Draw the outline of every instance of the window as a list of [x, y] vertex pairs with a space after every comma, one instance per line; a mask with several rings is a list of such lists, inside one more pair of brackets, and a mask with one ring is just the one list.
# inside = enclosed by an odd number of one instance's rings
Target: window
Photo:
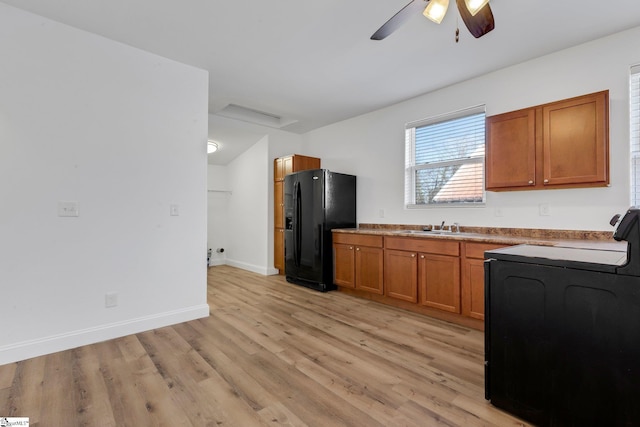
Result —
[[485, 110], [483, 105], [460, 111], [407, 124], [405, 135], [405, 204], [407, 208], [430, 206], [478, 205], [485, 202], [484, 183], [485, 125]]
[[629, 95], [630, 103], [630, 125], [631, 163], [631, 206], [640, 206], [640, 64], [631, 68], [630, 83], [630, 91]]

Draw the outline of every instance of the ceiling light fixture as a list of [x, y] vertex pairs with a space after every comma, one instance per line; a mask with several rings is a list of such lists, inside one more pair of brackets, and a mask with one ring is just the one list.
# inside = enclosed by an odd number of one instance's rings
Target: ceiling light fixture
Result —
[[212, 140], [208, 140], [207, 149], [207, 153], [210, 154], [216, 152], [218, 149], [219, 148], [218, 143]]
[[423, 12], [423, 15], [435, 23], [440, 24], [446, 13], [449, 5], [449, 0], [431, 0]]
[[472, 16], [475, 16], [483, 7], [489, 3], [489, 0], [465, 0], [465, 4]]
[[[386, 22], [371, 36], [371, 40], [382, 40], [391, 34], [403, 24], [415, 13], [421, 11], [425, 17], [437, 23], [441, 22], [448, 9], [449, 0], [410, 0], [412, 1], [394, 15]], [[494, 17], [488, 0], [456, 0], [456, 4], [459, 14], [468, 30], [475, 38], [479, 38], [492, 31], [495, 27]], [[456, 28], [456, 43], [458, 40], [459, 30]]]

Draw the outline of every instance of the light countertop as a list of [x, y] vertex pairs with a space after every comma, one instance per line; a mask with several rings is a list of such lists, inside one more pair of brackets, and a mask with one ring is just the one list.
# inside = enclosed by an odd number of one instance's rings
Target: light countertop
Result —
[[381, 226], [377, 225], [346, 229], [336, 229], [332, 232], [340, 233], [363, 234], [418, 238], [441, 239], [492, 244], [519, 245], [523, 244], [543, 246], [553, 246], [575, 248], [608, 250], [617, 251], [626, 251], [627, 246], [626, 242], [619, 242], [614, 240], [611, 233], [596, 231], [554, 230], [508, 229], [471, 227], [461, 227], [461, 232], [421, 232], [422, 227], [412, 226]]

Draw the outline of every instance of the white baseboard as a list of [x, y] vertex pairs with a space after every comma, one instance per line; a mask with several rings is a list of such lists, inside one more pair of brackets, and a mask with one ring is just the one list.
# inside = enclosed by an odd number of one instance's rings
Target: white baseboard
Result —
[[265, 275], [277, 275], [279, 274], [279, 270], [275, 268], [267, 268], [267, 274]]
[[227, 259], [225, 264], [228, 265], [239, 268], [259, 274], [264, 275], [269, 275], [278, 274], [278, 270], [274, 268], [269, 268], [246, 263]]
[[6, 364], [77, 347], [163, 327], [209, 316], [209, 307], [206, 303], [197, 306], [128, 320], [70, 332], [17, 343], [0, 347], [0, 365]]

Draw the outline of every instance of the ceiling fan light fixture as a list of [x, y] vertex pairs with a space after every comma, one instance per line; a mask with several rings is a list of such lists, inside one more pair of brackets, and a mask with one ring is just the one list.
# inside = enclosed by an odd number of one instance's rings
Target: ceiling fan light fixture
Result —
[[207, 153], [210, 154], [216, 152], [218, 149], [219, 148], [218, 143], [212, 140], [208, 140], [207, 147]]
[[489, 3], [489, 0], [464, 0], [467, 8], [473, 17], [474, 16], [486, 5]]
[[449, 5], [449, 0], [430, 0], [426, 8], [424, 9], [423, 14], [425, 17], [438, 24], [440, 24], [446, 13]]

